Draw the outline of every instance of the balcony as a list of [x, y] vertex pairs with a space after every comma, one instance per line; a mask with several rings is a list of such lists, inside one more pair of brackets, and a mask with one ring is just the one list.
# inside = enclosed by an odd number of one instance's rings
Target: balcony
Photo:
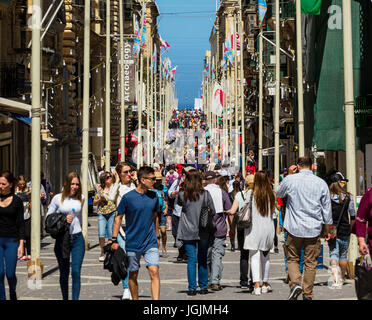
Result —
[[0, 62], [0, 97], [9, 98], [20, 98], [25, 91], [25, 66], [21, 64], [15, 63]]

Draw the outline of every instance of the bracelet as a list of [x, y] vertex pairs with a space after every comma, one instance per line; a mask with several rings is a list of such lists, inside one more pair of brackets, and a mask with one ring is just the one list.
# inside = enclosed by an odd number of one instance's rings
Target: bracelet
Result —
[[159, 236], [161, 235], [157, 236], [157, 240], [158, 239], [162, 238]]

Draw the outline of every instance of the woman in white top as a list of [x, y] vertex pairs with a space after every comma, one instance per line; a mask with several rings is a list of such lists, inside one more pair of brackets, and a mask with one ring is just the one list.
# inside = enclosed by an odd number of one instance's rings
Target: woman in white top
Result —
[[[78, 173], [72, 172], [67, 175], [65, 179], [62, 193], [57, 194], [52, 200], [46, 216], [56, 213], [67, 215], [67, 223], [71, 225], [69, 229], [70, 235], [70, 247], [71, 263], [72, 285], [72, 300], [78, 300], [79, 298], [81, 283], [81, 268], [85, 252], [85, 242], [82, 233], [82, 209], [84, 201], [84, 197], [82, 194], [80, 179]], [[68, 282], [70, 263], [70, 259], [63, 256], [63, 239], [57, 239], [55, 245], [54, 251], [57, 259], [60, 272], [60, 284], [63, 300], [68, 300]]]
[[[249, 284], [248, 283], [249, 258], [249, 250], [245, 250], [243, 247], [244, 243], [244, 229], [237, 227], [237, 233], [238, 247], [240, 251], [240, 286], [242, 289], [253, 288], [252, 276], [250, 275], [251, 280]], [[253, 188], [254, 179], [254, 175], [247, 175], [245, 179], [245, 190], [240, 192], [236, 193], [231, 210], [227, 211], [229, 215], [233, 215], [244, 207], [246, 196], [247, 198], [247, 192]]]
[[[115, 187], [117, 187], [117, 197], [116, 206], [118, 206], [123, 196], [127, 193], [135, 189], [135, 184], [133, 183], [132, 176], [133, 171], [129, 163], [123, 162], [119, 162], [114, 171], [115, 180], [117, 181], [117, 186], [115, 183]], [[126, 279], [122, 280], [123, 290], [122, 300], [131, 300], [132, 298], [129, 288], [128, 280], [129, 278], [129, 272]], [[117, 240], [121, 248], [125, 251], [125, 234], [123, 228], [120, 228], [120, 232], [119, 232]]]
[[[245, 203], [249, 202], [251, 194], [253, 191], [252, 204], [252, 223], [251, 227], [245, 230], [244, 249], [249, 250], [252, 274], [254, 285], [254, 289], [253, 294], [258, 295], [272, 291], [271, 287], [268, 283], [270, 263], [269, 260], [269, 251], [273, 245], [274, 237], [274, 232], [273, 215], [275, 207], [275, 196], [265, 171], [259, 171], [254, 176], [254, 183], [253, 190], [250, 190], [246, 195]], [[263, 281], [262, 290], [260, 286], [261, 280]]]

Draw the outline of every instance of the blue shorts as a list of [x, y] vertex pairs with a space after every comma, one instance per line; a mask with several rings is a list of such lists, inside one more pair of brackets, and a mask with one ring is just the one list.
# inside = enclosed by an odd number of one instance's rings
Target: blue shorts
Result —
[[142, 255], [143, 255], [146, 263], [146, 269], [150, 266], [157, 266], [159, 269], [159, 253], [158, 248], [151, 248], [145, 252], [141, 252], [127, 251], [129, 262], [128, 271], [130, 272], [134, 272], [139, 270], [140, 266], [140, 260]]
[[328, 241], [330, 260], [345, 261], [347, 260], [349, 241], [350, 237], [346, 238], [337, 238], [334, 240]]
[[165, 213], [162, 212], [160, 213], [158, 213], [159, 219], [159, 227], [166, 227], [167, 225], [167, 216], [163, 214]]
[[104, 214], [97, 213], [98, 217], [98, 237], [101, 238], [106, 238], [111, 239], [113, 233], [113, 229], [116, 212], [115, 210], [114, 212], [107, 214], [102, 215]]

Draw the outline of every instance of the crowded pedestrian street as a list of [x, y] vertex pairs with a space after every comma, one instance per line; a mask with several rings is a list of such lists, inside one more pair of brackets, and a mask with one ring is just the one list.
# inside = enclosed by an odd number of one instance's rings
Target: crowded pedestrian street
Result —
[[138, 319], [228, 317], [243, 316], [240, 308], [249, 302], [265, 305], [260, 311], [267, 318], [266, 311], [278, 311], [288, 318], [291, 308], [270, 308], [267, 302], [296, 301], [372, 301], [372, 82], [370, 78], [372, 57], [372, 1], [346, 0], [0, 0], [0, 300], [29, 304], [47, 301], [86, 301], [78, 304], [113, 301], [122, 305], [120, 312], [134, 311]]
[[[199, 300], [203, 301], [214, 300], [247, 300], [251, 301], [264, 300], [286, 300], [289, 292], [288, 285], [284, 283], [286, 276], [284, 267], [283, 251], [281, 247], [278, 254], [270, 253], [271, 268], [269, 281], [273, 288], [273, 292], [259, 296], [252, 295], [251, 290], [239, 288], [239, 251], [231, 252], [229, 246], [226, 249], [226, 254], [224, 261], [223, 279], [221, 283], [223, 290], [216, 292], [211, 291], [207, 296], [198, 295], [194, 297], [187, 296], [187, 278], [186, 273], [187, 263], [177, 262], [178, 249], [173, 247], [173, 239], [167, 244], [169, 257], [160, 259], [161, 300]], [[97, 238], [97, 216], [93, 215], [88, 218], [91, 225], [88, 229], [89, 235], [90, 250], [86, 252], [82, 269], [82, 287], [80, 295], [80, 300], [120, 300], [123, 292], [121, 284], [116, 286], [111, 281], [110, 271], [103, 269], [103, 264], [97, 260], [100, 253]], [[17, 266], [17, 274], [18, 278], [17, 291], [19, 300], [60, 300], [59, 279], [58, 265], [54, 255], [53, 249], [55, 240], [48, 236], [42, 240], [41, 258], [44, 265], [42, 288], [38, 290], [30, 290], [27, 285], [27, 269], [26, 262], [19, 262]], [[356, 300], [354, 280], [346, 280], [342, 290], [336, 290], [328, 288], [328, 281], [330, 277], [329, 268], [329, 258], [327, 246], [324, 245], [324, 256], [322, 269], [317, 269], [314, 292], [317, 300]], [[140, 300], [151, 300], [150, 280], [146, 270], [140, 270], [139, 281], [141, 286], [139, 296]], [[283, 243], [283, 233], [279, 238], [280, 247]], [[167, 230], [168, 238], [172, 239], [171, 232]]]

